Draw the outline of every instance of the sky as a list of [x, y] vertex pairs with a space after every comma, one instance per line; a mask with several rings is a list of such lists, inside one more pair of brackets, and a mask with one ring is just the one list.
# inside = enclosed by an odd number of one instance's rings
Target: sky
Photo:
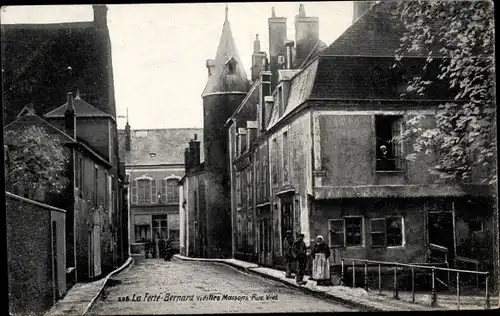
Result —
[[[132, 129], [203, 127], [203, 112], [201, 95], [208, 77], [205, 61], [214, 58], [220, 38], [224, 20], [226, 3], [183, 3], [179, 4], [120, 4], [108, 5], [108, 25], [111, 41], [117, 115], [122, 116], [118, 120], [118, 128], [123, 128], [126, 120], [125, 116], [128, 108], [129, 122]], [[251, 57], [255, 35], [259, 34], [262, 51], [268, 52], [268, 19], [271, 15], [271, 7], [275, 8], [276, 16], [287, 17], [287, 38], [295, 40], [294, 18], [298, 11], [300, 2], [246, 2], [244, 3], [228, 3], [228, 15], [234, 38], [248, 77], [250, 77]], [[40, 5], [38, 6], [16, 6], [2, 7], [1, 16], [1, 24], [26, 23], [43, 23], [93, 21], [93, 11], [91, 5]], [[352, 1], [303, 2], [307, 16], [318, 16], [320, 21], [320, 39], [329, 45], [352, 24]]]

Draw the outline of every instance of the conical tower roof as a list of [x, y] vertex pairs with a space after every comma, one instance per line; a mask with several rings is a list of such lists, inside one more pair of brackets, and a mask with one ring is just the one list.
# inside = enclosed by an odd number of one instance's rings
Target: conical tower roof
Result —
[[248, 92], [248, 83], [247, 76], [240, 58], [232, 33], [230, 24], [228, 18], [228, 10], [226, 6], [226, 17], [223, 26], [222, 33], [214, 62], [214, 68], [212, 73], [209, 77], [205, 88], [202, 94], [202, 98], [212, 93], [235, 92]]

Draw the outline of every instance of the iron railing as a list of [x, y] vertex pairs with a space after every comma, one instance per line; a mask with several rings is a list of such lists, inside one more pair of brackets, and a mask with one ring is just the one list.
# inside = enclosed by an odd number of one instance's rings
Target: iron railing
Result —
[[457, 301], [457, 308], [460, 309], [460, 299], [461, 295], [460, 290], [460, 274], [467, 274], [484, 275], [485, 277], [485, 309], [490, 309], [490, 295], [488, 291], [489, 281], [489, 272], [464, 270], [446, 268], [418, 264], [407, 264], [395, 262], [378, 261], [362, 259], [342, 258], [341, 261], [341, 281], [344, 286], [345, 284], [345, 267], [348, 262], [352, 262], [352, 287], [355, 287], [356, 281], [356, 262], [364, 264], [364, 286], [367, 291], [368, 289], [368, 264], [378, 266], [378, 280], [379, 294], [382, 294], [382, 279], [381, 266], [389, 266], [394, 268], [393, 299], [399, 299], [398, 278], [398, 269], [408, 268], [411, 270], [412, 290], [412, 302], [415, 303], [415, 269], [426, 270], [430, 270], [431, 276], [432, 295], [431, 298], [431, 306], [437, 306], [436, 271], [455, 272], [457, 285], [456, 293]]

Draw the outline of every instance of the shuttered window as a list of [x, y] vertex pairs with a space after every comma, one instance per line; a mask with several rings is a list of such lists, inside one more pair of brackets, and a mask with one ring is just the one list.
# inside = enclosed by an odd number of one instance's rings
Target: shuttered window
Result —
[[161, 179], [161, 203], [167, 203], [167, 180], [163, 179], [162, 181]]
[[131, 197], [131, 203], [133, 204], [137, 204], [138, 202], [138, 189], [137, 180], [133, 180], [132, 182]]

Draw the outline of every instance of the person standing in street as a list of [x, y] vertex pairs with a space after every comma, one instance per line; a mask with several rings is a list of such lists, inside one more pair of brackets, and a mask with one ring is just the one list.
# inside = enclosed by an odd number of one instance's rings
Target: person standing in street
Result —
[[324, 241], [323, 235], [318, 235], [316, 239], [316, 243], [311, 253], [312, 261], [313, 259], [312, 279], [316, 280], [318, 285], [322, 285], [326, 286], [331, 284], [330, 271], [329, 259], [330, 255], [330, 250], [328, 245]]
[[296, 280], [297, 284], [302, 285], [306, 284], [308, 282], [303, 280], [305, 271], [305, 267], [307, 259], [307, 250], [305, 242], [303, 241], [304, 237], [304, 234], [299, 234], [298, 237], [297, 242], [296, 240], [293, 244], [293, 250], [292, 248], [293, 255], [297, 263], [297, 265]]
[[292, 270], [293, 256], [292, 250], [294, 242], [293, 238], [292, 231], [288, 230], [286, 233], [283, 243], [283, 248], [285, 257], [286, 273], [286, 278], [293, 278], [292, 274]]

